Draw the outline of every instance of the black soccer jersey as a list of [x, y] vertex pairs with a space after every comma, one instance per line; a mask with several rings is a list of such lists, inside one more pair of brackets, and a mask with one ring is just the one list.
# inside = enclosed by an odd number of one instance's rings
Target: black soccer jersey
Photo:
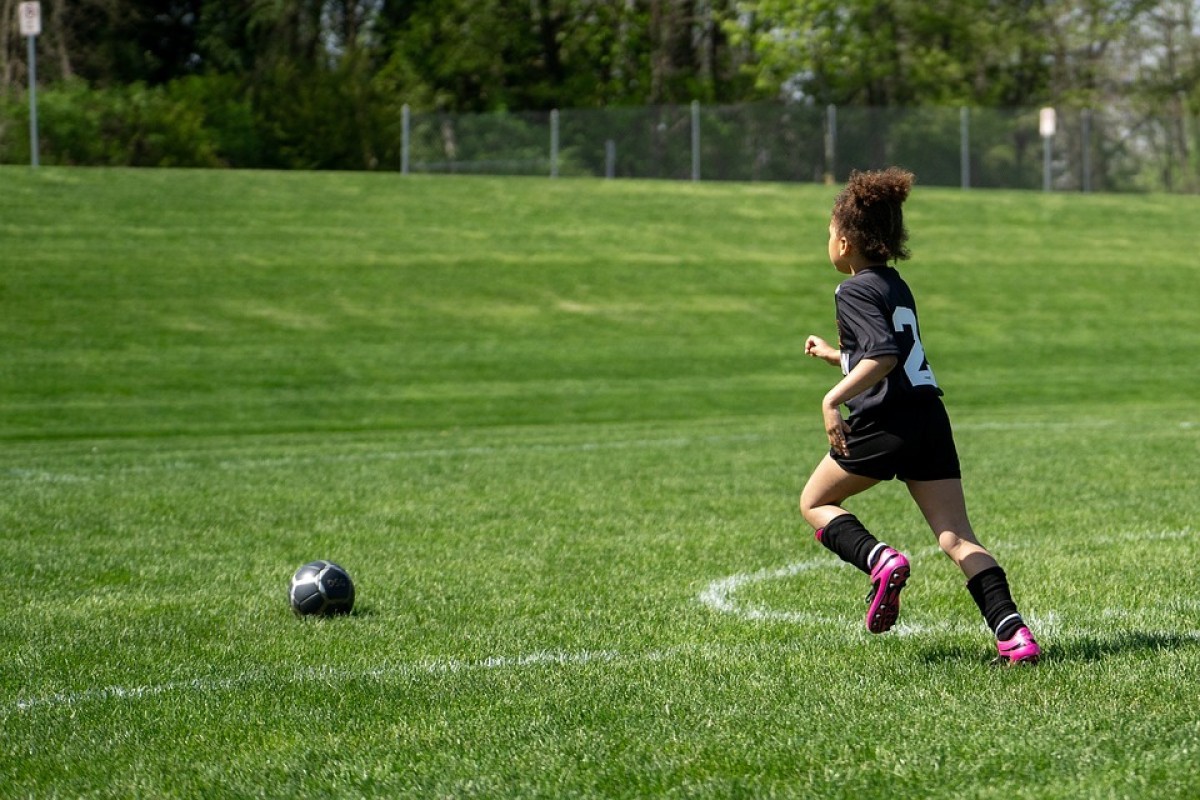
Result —
[[909, 288], [896, 269], [889, 267], [874, 267], [859, 273], [839, 284], [835, 298], [843, 374], [847, 374], [863, 359], [892, 355], [898, 358], [897, 366], [880, 382], [847, 402], [851, 415], [860, 415], [906, 399], [922, 395], [941, 396], [942, 392], [936, 382], [921, 342], [915, 301]]

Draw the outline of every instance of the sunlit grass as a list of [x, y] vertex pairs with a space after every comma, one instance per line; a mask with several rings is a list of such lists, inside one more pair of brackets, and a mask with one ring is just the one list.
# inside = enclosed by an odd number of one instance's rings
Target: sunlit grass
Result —
[[[1200, 792], [1193, 756], [1200, 743], [1200, 606], [1192, 577], [1200, 376], [1184, 355], [1200, 346], [1194, 308], [1200, 268], [1180, 238], [1200, 209], [1193, 198], [1056, 196], [918, 189], [909, 204], [915, 259], [903, 268], [921, 303], [923, 332], [955, 423], [974, 524], [1005, 566], [1048, 655], [1036, 670], [990, 668], [992, 643], [954, 567], [938, 552], [902, 487], [886, 484], [854, 502], [856, 513], [915, 564], [899, 629], [877, 638], [862, 629], [866, 581], [816, 544], [794, 510], [797, 491], [823, 451], [818, 401], [837, 373], [801, 355], [806, 333], [832, 336], [833, 271], [824, 260], [827, 188], [276, 173], [0, 169], [0, 542], [9, 556], [0, 621], [0, 796], [210, 796], [1186, 797]], [[290, 572], [312, 558], [335, 558], [355, 576], [359, 606], [347, 620], [296, 620], [285, 601]]]

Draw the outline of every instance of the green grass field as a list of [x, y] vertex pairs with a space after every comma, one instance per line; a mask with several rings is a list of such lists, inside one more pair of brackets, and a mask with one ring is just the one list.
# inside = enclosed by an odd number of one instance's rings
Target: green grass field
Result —
[[[967, 192], [918, 187], [907, 208], [914, 259], [902, 268], [920, 302], [924, 338], [955, 422], [975, 526], [1004, 565], [1047, 653], [1036, 669], [991, 668], [992, 642], [950, 561], [941, 556], [902, 487], [883, 485], [851, 505], [870, 527], [914, 559], [900, 626], [876, 638], [862, 628], [866, 579], [815, 544], [795, 509], [800, 486], [825, 449], [818, 403], [837, 371], [801, 355], [805, 334], [833, 335], [832, 292], [839, 278], [824, 257], [832, 189], [816, 187], [318, 174], [0, 168], [0, 551], [5, 555], [0, 627], [0, 797], [446, 797], [1179, 798], [1200, 796], [1200, 593], [1195, 576], [1200, 440], [1200, 265], [1192, 248], [1200, 198]], [[285, 601], [291, 571], [315, 557], [339, 560], [356, 579], [359, 605], [349, 619], [298, 620]]]

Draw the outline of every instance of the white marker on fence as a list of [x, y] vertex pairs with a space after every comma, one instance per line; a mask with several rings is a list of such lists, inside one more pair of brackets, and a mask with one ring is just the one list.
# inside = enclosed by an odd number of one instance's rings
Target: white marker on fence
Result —
[[1053, 107], [1042, 108], [1039, 114], [1039, 133], [1043, 140], [1043, 149], [1044, 153], [1043, 164], [1043, 189], [1050, 192], [1051, 184], [1052, 140], [1056, 132], [1056, 113]]

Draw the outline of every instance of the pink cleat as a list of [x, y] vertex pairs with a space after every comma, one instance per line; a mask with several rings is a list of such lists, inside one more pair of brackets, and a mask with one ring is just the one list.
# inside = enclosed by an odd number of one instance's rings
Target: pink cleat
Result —
[[1003, 641], [997, 641], [998, 656], [993, 663], [1010, 666], [1023, 665], [1033, 665], [1037, 663], [1041, 654], [1041, 649], [1027, 626], [1021, 626], [1010, 639]]
[[879, 555], [878, 559], [870, 574], [873, 585], [867, 597], [869, 607], [866, 618], [866, 627], [872, 633], [879, 634], [890, 630], [897, 620], [900, 607], [899, 596], [910, 574], [909, 562], [903, 554], [889, 547], [885, 547]]

